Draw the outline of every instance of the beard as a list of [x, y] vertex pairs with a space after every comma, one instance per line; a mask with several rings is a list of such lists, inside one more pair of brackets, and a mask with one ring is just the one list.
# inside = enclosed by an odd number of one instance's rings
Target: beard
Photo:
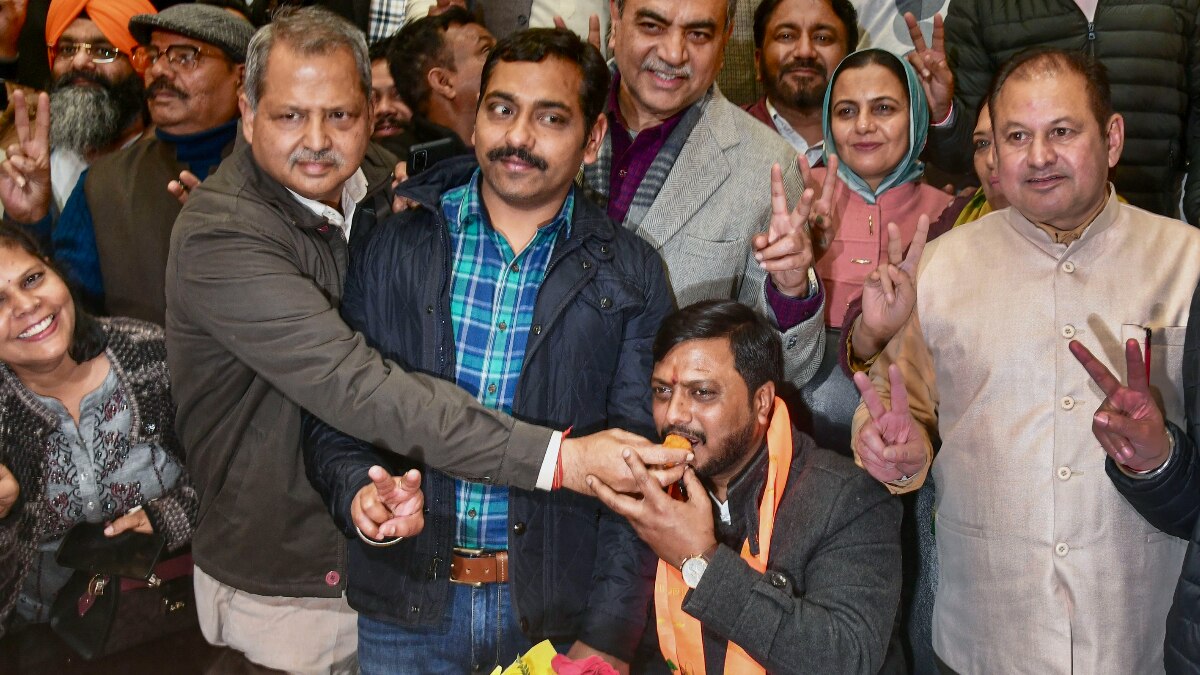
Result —
[[[52, 147], [68, 149], [85, 156], [111, 146], [144, 110], [144, 86], [140, 77], [133, 73], [121, 81], [113, 82], [97, 74], [80, 71], [69, 71], [55, 81], [50, 89], [51, 123], [50, 138]], [[71, 84], [74, 79], [84, 79], [97, 85], [93, 87]]]
[[[796, 59], [780, 67], [779, 71], [764, 78], [764, 87], [769, 98], [774, 101], [781, 101], [794, 109], [803, 110], [818, 108], [823, 105], [828, 79], [828, 73], [822, 63], [816, 59]], [[789, 71], [800, 67], [814, 69], [821, 73], [820, 79], [811, 79], [797, 83], [783, 78]]]
[[[695, 465], [694, 470], [701, 479], [708, 480], [727, 471], [757, 449], [760, 440], [755, 418], [752, 413], [746, 425], [727, 436], [720, 446], [711, 448], [711, 456], [702, 464]], [[676, 425], [672, 425], [660, 431], [660, 438], [672, 433], [676, 433], [703, 443], [707, 443], [707, 436], [703, 431]]]

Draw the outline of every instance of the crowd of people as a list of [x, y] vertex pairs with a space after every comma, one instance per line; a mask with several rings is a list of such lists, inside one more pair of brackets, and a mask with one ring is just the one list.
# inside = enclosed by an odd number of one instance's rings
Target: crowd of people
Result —
[[[944, 13], [898, 14], [893, 3], [832, 0], [514, 0], [252, 0], [0, 0], [0, 67], [6, 106], [0, 126], [0, 644], [46, 622], [71, 572], [55, 554], [73, 526], [97, 522], [108, 538], [155, 533], [191, 556], [196, 618], [204, 638], [258, 667], [296, 673], [488, 673], [549, 640], [561, 673], [1176, 673], [1200, 669], [1200, 406], [1200, 317], [1200, 140], [1200, 0], [1035, 2], [949, 0]], [[753, 64], [736, 56], [737, 43], [753, 44]]]

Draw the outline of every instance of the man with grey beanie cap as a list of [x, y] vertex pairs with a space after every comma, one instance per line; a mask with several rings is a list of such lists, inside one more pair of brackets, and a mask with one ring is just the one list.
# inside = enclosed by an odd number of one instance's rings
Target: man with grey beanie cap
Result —
[[250, 23], [220, 8], [196, 4], [179, 4], [155, 14], [136, 15], [129, 21], [129, 30], [140, 45], [132, 57], [144, 68], [147, 103], [155, 131], [136, 143], [93, 164], [67, 202], [53, 235], [53, 253], [82, 291], [85, 304], [98, 313], [135, 317], [162, 325], [165, 316], [164, 277], [172, 225], [182, 206], [167, 186], [185, 172], [202, 181], [233, 148], [239, 115], [237, 100], [243, 76], [246, 49], [255, 29]]

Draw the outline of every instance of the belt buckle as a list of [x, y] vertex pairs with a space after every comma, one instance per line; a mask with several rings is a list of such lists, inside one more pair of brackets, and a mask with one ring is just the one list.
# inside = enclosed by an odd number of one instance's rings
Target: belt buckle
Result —
[[[486, 557], [487, 549], [479, 549], [452, 547], [452, 554], [469, 559], [477, 559]], [[453, 569], [452, 569], [449, 582], [464, 585], [477, 589], [485, 587], [485, 582], [473, 582], [455, 579], [453, 576]]]

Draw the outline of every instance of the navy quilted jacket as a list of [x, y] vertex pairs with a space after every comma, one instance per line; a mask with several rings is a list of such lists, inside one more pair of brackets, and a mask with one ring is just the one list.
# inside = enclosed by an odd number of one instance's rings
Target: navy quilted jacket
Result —
[[[557, 242], [539, 294], [512, 412], [517, 418], [561, 430], [573, 425], [575, 436], [615, 426], [649, 436], [655, 435], [650, 408], [651, 343], [662, 320], [674, 307], [658, 253], [632, 232], [613, 225], [602, 210], [581, 196], [576, 199], [570, 236]], [[453, 483], [450, 476], [384, 453], [306, 415], [304, 434], [307, 473], [349, 541], [347, 599], [361, 613], [403, 625], [437, 625], [445, 609], [455, 522]], [[580, 641], [624, 660], [631, 658], [645, 624], [657, 558], [636, 536], [629, 524], [596, 500], [567, 491], [546, 492], [510, 489], [509, 531], [510, 581], [521, 628], [533, 640]], [[425, 208], [403, 212], [380, 224], [352, 253], [342, 305], [343, 318], [386, 356], [407, 367], [453, 381], [455, 352], [449, 298], [451, 264], [448, 229], [439, 204], [441, 194], [468, 181], [477, 164], [470, 156], [446, 160], [403, 185], [398, 192], [421, 203]], [[422, 470], [426, 505], [425, 528], [419, 535], [391, 548], [372, 548], [360, 542], [348, 514], [352, 498], [368, 482], [367, 471], [372, 464], [388, 465], [396, 473], [414, 466]]]

